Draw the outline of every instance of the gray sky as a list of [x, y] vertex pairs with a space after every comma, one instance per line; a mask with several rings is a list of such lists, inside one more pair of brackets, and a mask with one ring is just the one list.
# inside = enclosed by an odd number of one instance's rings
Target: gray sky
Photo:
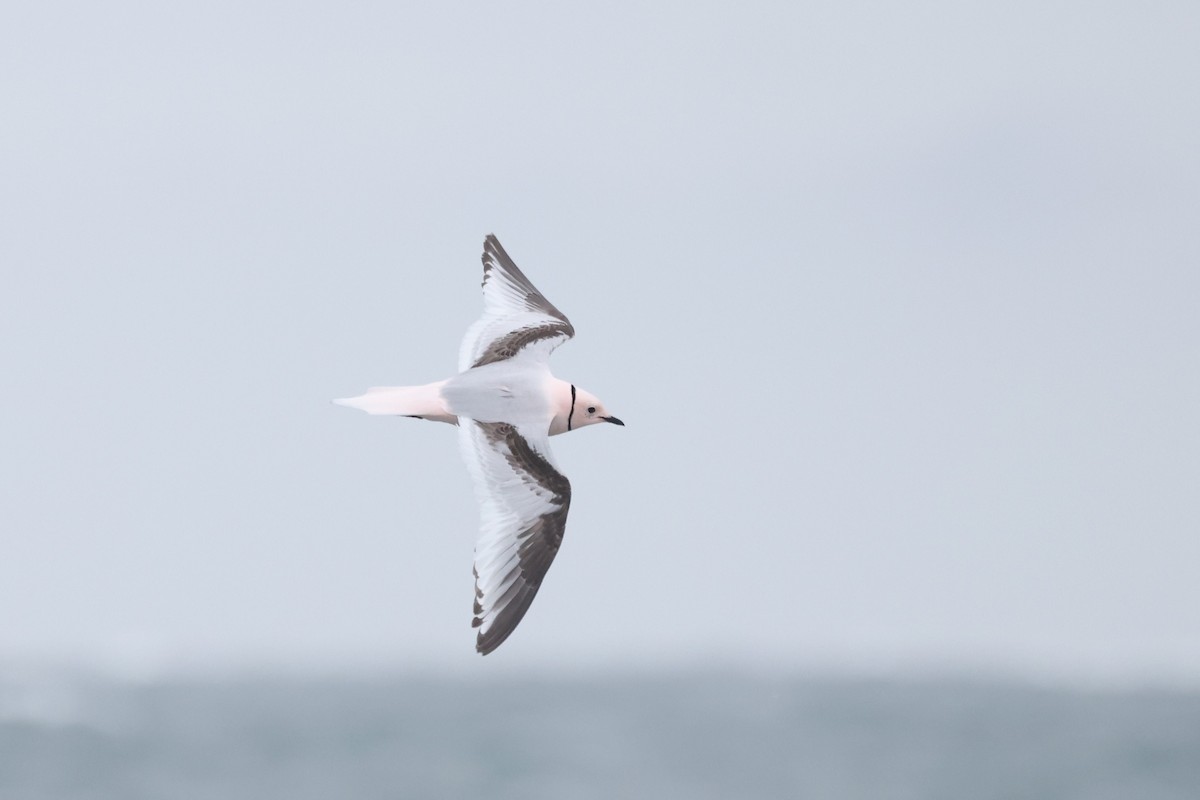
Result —
[[[0, 448], [0, 659], [65, 659], [136, 672], [254, 665], [431, 667], [481, 672], [538, 665], [706, 665], [990, 668], [1059, 676], [1200, 679], [1200, 12], [1196, 3], [623, 4], [7, 3], [0, 10]], [[554, 358], [556, 373], [596, 392], [629, 427], [589, 429], [552, 443], [575, 488], [567, 541], [518, 633], [488, 660], [473, 654], [470, 559], [478, 512], [449, 427], [360, 415], [328, 404], [370, 386], [427, 382], [452, 373], [461, 334], [479, 312], [480, 244], [491, 231], [579, 332]]]

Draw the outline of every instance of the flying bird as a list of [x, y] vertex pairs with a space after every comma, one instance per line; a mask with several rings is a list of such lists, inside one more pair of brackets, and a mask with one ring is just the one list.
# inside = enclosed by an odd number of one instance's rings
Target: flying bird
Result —
[[460, 348], [457, 376], [420, 386], [370, 388], [365, 395], [333, 401], [375, 415], [396, 415], [457, 424], [461, 452], [470, 472], [481, 509], [481, 525], [474, 556], [475, 596], [473, 626], [478, 628], [476, 650], [484, 656], [493, 651], [510, 636], [528, 610], [562, 541], [571, 498], [571, 484], [559, 468], [549, 448], [548, 437], [600, 423], [623, 425], [594, 394], [550, 374], [550, 353], [576, 333], [570, 321], [535, 288], [493, 235], [486, 236], [482, 257], [484, 313], [467, 331]]

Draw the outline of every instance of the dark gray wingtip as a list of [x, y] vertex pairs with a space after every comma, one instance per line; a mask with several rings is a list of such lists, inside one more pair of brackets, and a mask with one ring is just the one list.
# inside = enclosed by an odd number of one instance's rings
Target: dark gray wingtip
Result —
[[505, 272], [509, 279], [526, 294], [525, 302], [528, 308], [548, 315], [564, 323], [570, 336], [574, 336], [574, 330], [566, 316], [547, 300], [515, 263], [494, 234], [488, 234], [485, 238], [481, 258], [484, 270], [484, 284], [486, 284], [490, 272], [494, 266]]

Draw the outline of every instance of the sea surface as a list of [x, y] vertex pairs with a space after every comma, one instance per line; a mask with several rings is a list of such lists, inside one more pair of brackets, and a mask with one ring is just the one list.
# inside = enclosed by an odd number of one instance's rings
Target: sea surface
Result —
[[1200, 692], [1159, 690], [1085, 690], [1040, 687], [1013, 682], [764, 677], [734, 674], [510, 679], [482, 683], [464, 678], [259, 678], [128, 683], [96, 679], [50, 682], [0, 677], [0, 800], [299, 800], [487, 797], [491, 800], [554, 798], [836, 798], [840, 800], [1037, 800], [1197, 800], [1200, 796]]

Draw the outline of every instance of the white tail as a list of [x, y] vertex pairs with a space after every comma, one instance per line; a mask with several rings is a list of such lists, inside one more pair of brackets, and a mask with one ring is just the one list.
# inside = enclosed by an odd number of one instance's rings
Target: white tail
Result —
[[417, 417], [456, 424], [457, 418], [448, 412], [441, 398], [440, 389], [444, 381], [422, 386], [398, 387], [377, 387], [369, 389], [366, 394], [356, 397], [333, 400], [335, 404], [359, 409], [373, 415], [395, 415]]

